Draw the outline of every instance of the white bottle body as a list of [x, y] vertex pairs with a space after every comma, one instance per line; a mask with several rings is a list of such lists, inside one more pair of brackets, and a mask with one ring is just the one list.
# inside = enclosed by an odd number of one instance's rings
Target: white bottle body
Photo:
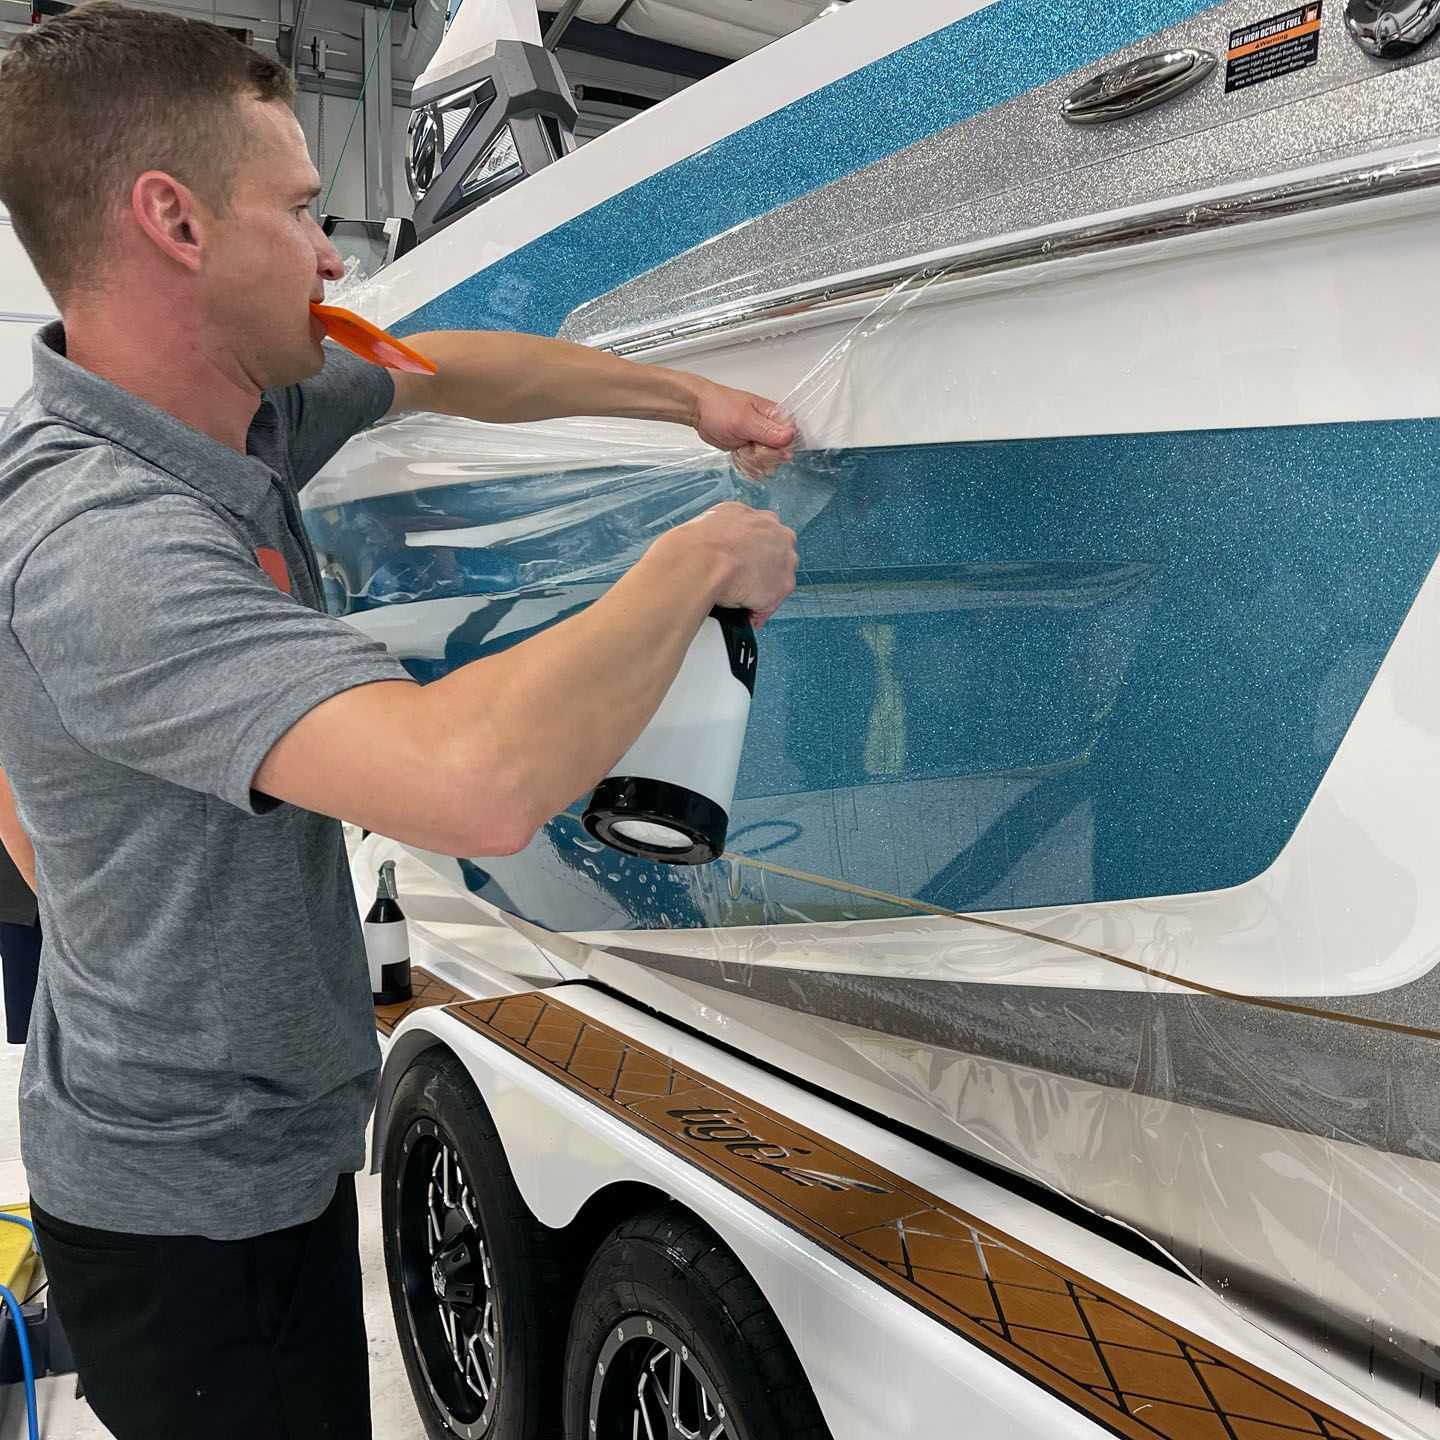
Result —
[[404, 920], [386, 922], [363, 922], [363, 932], [372, 994], [380, 994], [385, 988], [382, 971], [385, 967], [407, 961], [410, 953], [408, 926]]
[[732, 803], [751, 702], [750, 691], [733, 673], [720, 621], [709, 616], [699, 630], [672, 685], [645, 730], [612, 770], [612, 777], [652, 779], [679, 786], [704, 796], [728, 814]]

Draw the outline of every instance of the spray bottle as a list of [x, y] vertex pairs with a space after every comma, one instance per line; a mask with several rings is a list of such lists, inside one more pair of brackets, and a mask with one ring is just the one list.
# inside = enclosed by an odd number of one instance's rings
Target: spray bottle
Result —
[[695, 865], [713, 862], [723, 851], [756, 675], [757, 651], [755, 634], [747, 611], [716, 607], [702, 625], [656, 714], [610, 775], [598, 784], [582, 817], [590, 834], [621, 852], [657, 863]]
[[394, 861], [385, 861], [380, 868], [376, 899], [365, 919], [363, 930], [374, 1005], [388, 1005], [405, 1002], [412, 998], [408, 929], [405, 917], [398, 904]]

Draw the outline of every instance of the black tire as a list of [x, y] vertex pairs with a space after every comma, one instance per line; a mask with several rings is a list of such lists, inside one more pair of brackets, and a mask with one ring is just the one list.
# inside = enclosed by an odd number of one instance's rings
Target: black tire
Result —
[[[829, 1440], [829, 1433], [809, 1384], [783, 1328], [751, 1277], [707, 1225], [677, 1205], [627, 1220], [599, 1247], [580, 1286], [566, 1348], [565, 1389], [565, 1440], [631, 1440], [632, 1434], [723, 1436], [723, 1440]], [[679, 1416], [666, 1414], [674, 1364], [681, 1366]], [[646, 1419], [636, 1421], [641, 1406], [647, 1407]]]
[[[427, 1434], [435, 1440], [552, 1440], [559, 1435], [561, 1366], [568, 1296], [559, 1236], [535, 1220], [518, 1192], [489, 1113], [463, 1064], [449, 1052], [429, 1051], [416, 1058], [395, 1089], [382, 1149], [382, 1227], [390, 1296], [406, 1370]], [[430, 1215], [440, 1214], [441, 1243], [431, 1242]]]

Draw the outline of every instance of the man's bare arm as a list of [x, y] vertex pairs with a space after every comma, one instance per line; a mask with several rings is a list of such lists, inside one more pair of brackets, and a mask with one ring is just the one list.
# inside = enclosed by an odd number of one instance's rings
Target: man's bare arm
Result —
[[3, 770], [0, 770], [0, 841], [31, 889], [36, 890], [36, 874], [34, 850], [28, 835], [21, 826], [15, 807], [14, 799]]
[[772, 403], [757, 395], [727, 387], [689, 373], [634, 362], [582, 345], [545, 337], [504, 332], [439, 331], [407, 337], [408, 342], [436, 363], [439, 371], [433, 377], [392, 371], [396, 396], [390, 414], [419, 410], [499, 423], [535, 421], [568, 416], [614, 416], [669, 421], [691, 426], [706, 443], [732, 453], [741, 472], [756, 478], [770, 473], [789, 456], [797, 432]]
[[356, 687], [315, 707], [275, 744], [255, 774], [256, 790], [429, 849], [452, 855], [498, 855], [522, 849], [542, 823], [592, 788], [629, 747], [658, 707], [703, 619], [716, 603], [748, 608], [762, 621], [794, 587], [794, 536], [771, 514], [728, 503], [660, 538], [626, 576], [584, 612], [510, 650], [477, 660], [424, 687], [399, 680]]

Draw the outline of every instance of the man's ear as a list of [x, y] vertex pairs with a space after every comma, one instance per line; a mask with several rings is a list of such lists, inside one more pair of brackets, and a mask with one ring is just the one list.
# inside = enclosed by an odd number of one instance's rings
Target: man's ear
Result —
[[200, 269], [202, 248], [207, 238], [208, 211], [197, 199], [189, 188], [162, 171], [147, 171], [138, 177], [131, 190], [130, 210], [142, 232], [169, 258], [191, 270]]

